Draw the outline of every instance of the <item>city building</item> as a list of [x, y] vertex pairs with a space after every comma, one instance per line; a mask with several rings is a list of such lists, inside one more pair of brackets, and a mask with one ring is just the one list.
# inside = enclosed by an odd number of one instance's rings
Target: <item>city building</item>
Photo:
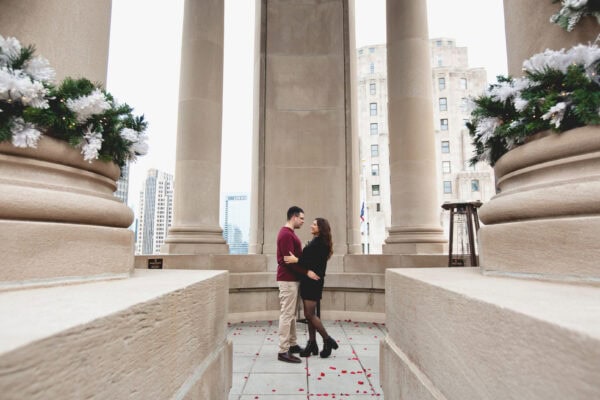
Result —
[[127, 205], [128, 203], [129, 178], [129, 165], [127, 162], [121, 169], [121, 175], [117, 183], [117, 189], [115, 193], [114, 193], [116, 197], [120, 199], [123, 203]]
[[248, 254], [248, 244], [250, 217], [250, 206], [248, 193], [227, 193], [224, 197], [221, 209], [221, 225], [223, 228], [223, 236], [229, 246], [229, 250], [230, 254]]
[[[471, 166], [469, 160], [472, 155], [471, 139], [465, 124], [469, 117], [469, 99], [483, 92], [487, 84], [487, 77], [484, 68], [468, 68], [467, 47], [457, 47], [454, 39], [444, 38], [430, 39], [431, 55], [436, 156], [439, 168], [438, 179], [438, 203], [476, 200], [487, 201], [495, 194], [492, 168], [481, 163]], [[360, 158], [361, 199], [364, 204], [361, 209], [361, 240], [364, 253], [380, 254], [391, 223], [389, 149], [387, 75], [387, 53], [385, 45], [380, 44], [358, 48], [358, 86]], [[441, 223], [446, 231], [448, 227], [448, 214], [439, 208]]]
[[158, 254], [167, 234], [168, 228], [172, 225], [173, 207], [173, 175], [154, 169], [150, 169], [140, 192], [140, 197], [137, 216], [136, 254]]

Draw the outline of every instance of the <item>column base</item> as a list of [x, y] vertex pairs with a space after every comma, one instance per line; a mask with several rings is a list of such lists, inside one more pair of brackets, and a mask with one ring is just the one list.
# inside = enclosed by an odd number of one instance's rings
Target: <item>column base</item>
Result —
[[133, 232], [126, 228], [65, 223], [34, 221], [17, 221], [0, 219], [0, 242], [4, 246], [0, 252], [0, 289], [22, 288], [37, 286], [49, 286], [59, 284], [128, 277], [133, 271], [134, 264], [133, 247], [134, 238]]
[[166, 254], [229, 254], [229, 248], [225, 240], [222, 235], [223, 231], [219, 228], [201, 227], [171, 227], [164, 245], [161, 248], [161, 253]]
[[412, 227], [404, 228], [392, 227], [389, 232], [389, 235], [382, 248], [383, 254], [442, 254], [447, 253], [448, 247], [447, 240], [443, 234], [443, 229], [439, 227], [429, 227]]

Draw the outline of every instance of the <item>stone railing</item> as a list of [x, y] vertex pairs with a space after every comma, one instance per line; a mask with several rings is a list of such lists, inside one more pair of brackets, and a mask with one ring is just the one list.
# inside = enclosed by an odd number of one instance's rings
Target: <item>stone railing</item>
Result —
[[[447, 265], [447, 255], [351, 255], [335, 256], [329, 261], [320, 313], [324, 319], [345, 319], [375, 322], [385, 322], [385, 270], [389, 268], [442, 267]], [[164, 269], [172, 269], [229, 270], [229, 323], [253, 320], [273, 320], [278, 318], [279, 314], [278, 288], [276, 278], [276, 262], [274, 256], [258, 255], [146, 255], [135, 257], [135, 268], [142, 269], [160, 265]]]

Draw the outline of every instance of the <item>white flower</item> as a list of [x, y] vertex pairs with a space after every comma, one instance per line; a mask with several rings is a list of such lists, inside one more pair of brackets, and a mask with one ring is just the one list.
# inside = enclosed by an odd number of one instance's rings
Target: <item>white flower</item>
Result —
[[92, 131], [92, 127], [90, 124], [87, 129], [84, 135], [84, 139], [81, 152], [83, 155], [85, 160], [91, 163], [94, 160], [98, 158], [99, 152], [102, 146], [103, 139], [101, 133]]
[[586, 5], [587, 5], [588, 0], [563, 0], [562, 3], [563, 3], [563, 7], [568, 7], [576, 9], [580, 8]]
[[22, 48], [20, 42], [16, 38], [12, 37], [7, 37], [6, 39], [0, 35], [0, 66], [5, 66], [9, 64], [10, 59], [17, 57], [20, 53]]
[[123, 139], [128, 141], [132, 143], [134, 143], [138, 141], [138, 132], [132, 129], [128, 128], [123, 128], [120, 133], [120, 135]]
[[100, 89], [96, 89], [89, 95], [80, 97], [76, 99], [67, 99], [67, 106], [71, 111], [75, 113], [78, 122], [85, 122], [87, 119], [96, 114], [100, 114], [112, 107]]
[[34, 127], [34, 125], [27, 123], [21, 118], [14, 118], [11, 125], [12, 140], [12, 144], [16, 147], [26, 148], [27, 147], [37, 147], [37, 143], [42, 134], [41, 132]]
[[133, 143], [131, 147], [130, 148], [130, 152], [134, 155], [143, 155], [147, 154], [149, 147], [148, 142], [147, 144], [148, 136], [145, 134], [140, 134], [137, 142]]
[[510, 82], [502, 82], [495, 86], [489, 91], [490, 97], [494, 100], [504, 102], [509, 98], [514, 96], [516, 92], [512, 86]]
[[37, 56], [29, 61], [25, 66], [25, 72], [31, 76], [35, 79], [44, 82], [53, 82], [56, 76], [54, 69], [50, 67], [48, 60], [40, 56]]
[[565, 102], [559, 102], [554, 106], [550, 108], [548, 112], [544, 114], [541, 118], [545, 120], [550, 119], [550, 124], [553, 124], [558, 129], [562, 120], [567, 109], [568, 104]]
[[489, 117], [478, 120], [475, 134], [484, 145], [494, 136], [495, 131], [501, 122], [498, 118]]
[[520, 97], [516, 97], [514, 100], [514, 106], [517, 112], [523, 112], [527, 107], [529, 103], [529, 101], [525, 100], [524, 99]]
[[18, 101], [25, 105], [29, 105], [36, 108], [48, 108], [48, 102], [46, 98], [47, 90], [41, 82], [33, 80], [21, 70], [9, 70], [6, 68], [0, 68], [0, 99]]

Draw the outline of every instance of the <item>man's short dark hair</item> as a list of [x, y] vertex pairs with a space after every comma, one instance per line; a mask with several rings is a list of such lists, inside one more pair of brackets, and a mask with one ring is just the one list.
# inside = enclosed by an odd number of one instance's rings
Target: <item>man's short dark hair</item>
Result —
[[289, 208], [287, 212], [287, 220], [289, 221], [294, 216], [299, 216], [300, 213], [304, 213], [304, 212], [300, 207], [296, 206], [293, 206]]

